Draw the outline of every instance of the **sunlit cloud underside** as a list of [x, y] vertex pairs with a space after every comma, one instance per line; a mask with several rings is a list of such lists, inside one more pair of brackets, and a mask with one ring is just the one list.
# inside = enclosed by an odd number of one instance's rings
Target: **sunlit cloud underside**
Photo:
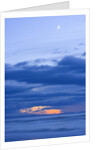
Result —
[[62, 110], [60, 109], [48, 109], [46, 108], [51, 108], [51, 106], [36, 106], [34, 107], [22, 109], [20, 109], [20, 112], [23, 113], [35, 114], [39, 115], [48, 114], [46, 115], [55, 114], [61, 114], [62, 112]]

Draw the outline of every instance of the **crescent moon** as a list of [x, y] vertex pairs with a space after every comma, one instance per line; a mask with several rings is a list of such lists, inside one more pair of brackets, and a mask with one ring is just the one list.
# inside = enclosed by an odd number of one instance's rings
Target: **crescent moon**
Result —
[[60, 25], [58, 25], [57, 28], [57, 30], [60, 30]]

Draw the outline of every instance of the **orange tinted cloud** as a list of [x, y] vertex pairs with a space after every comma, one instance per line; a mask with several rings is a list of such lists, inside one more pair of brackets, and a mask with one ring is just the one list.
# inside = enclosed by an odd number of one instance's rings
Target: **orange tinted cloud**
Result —
[[20, 112], [23, 113], [34, 113], [35, 111], [39, 111], [45, 108], [50, 108], [50, 106], [37, 106], [33, 107], [24, 109], [20, 109]]
[[49, 108], [52, 106], [37, 106], [33, 107], [24, 109], [20, 109], [20, 112], [23, 113], [37, 114], [41, 115], [44, 114], [49, 114], [47, 115], [52, 114], [58, 114], [62, 113], [61, 109], [46, 109], [44, 108]]
[[61, 112], [61, 110], [59, 109], [47, 109], [39, 112], [41, 113], [39, 114], [60, 114]]

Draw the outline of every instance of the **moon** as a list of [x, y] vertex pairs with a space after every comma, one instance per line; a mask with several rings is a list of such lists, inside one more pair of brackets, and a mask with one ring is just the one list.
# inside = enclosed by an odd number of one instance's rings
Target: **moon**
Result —
[[58, 25], [57, 28], [57, 30], [60, 30], [60, 25]]

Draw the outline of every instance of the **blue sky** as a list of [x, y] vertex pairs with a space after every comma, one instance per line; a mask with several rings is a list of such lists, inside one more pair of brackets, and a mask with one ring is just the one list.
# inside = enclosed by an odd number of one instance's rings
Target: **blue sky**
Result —
[[[76, 112], [81, 111], [85, 111], [85, 15], [73, 15], [71, 16], [64, 16], [44, 17], [22, 18], [7, 18], [5, 21], [5, 56], [6, 68], [5, 72], [6, 84], [5, 89], [6, 87], [6, 112], [15, 112], [13, 111], [26, 108], [30, 108], [34, 106], [51, 106], [58, 109], [62, 109], [65, 112], [69, 111]], [[58, 31], [58, 25], [61, 26]]]
[[[73, 39], [85, 38], [85, 30], [84, 25], [85, 19], [85, 15], [73, 15], [69, 16], [62, 16], [46, 17], [42, 17], [24, 18], [11, 18], [6, 19], [6, 35], [7, 43], [18, 42], [26, 41], [29, 42], [26, 40], [33, 40], [39, 43], [39, 42], [50, 43], [48, 42], [62, 41], [66, 40]], [[58, 33], [57, 27], [59, 24], [61, 28], [60, 29]], [[34, 45], [33, 43], [32, 47]]]
[[[78, 55], [83, 52], [84, 52], [85, 36], [85, 15], [73, 15], [71, 16], [63, 16], [47, 17], [43, 17], [23, 18], [11, 18], [6, 19], [5, 27], [6, 31], [5, 33], [6, 51], [6, 63], [15, 64], [21, 61], [29, 61], [33, 60], [38, 59], [38, 53], [42, 56], [40, 57], [46, 59], [51, 59], [57, 57], [63, 58], [63, 56], [68, 55]], [[60, 25], [60, 29], [59, 30], [57, 29], [58, 25]], [[79, 43], [82, 43], [81, 47], [80, 47]], [[74, 49], [75, 48], [79, 51], [75, 51]], [[50, 62], [51, 61], [47, 62], [50, 63]]]

